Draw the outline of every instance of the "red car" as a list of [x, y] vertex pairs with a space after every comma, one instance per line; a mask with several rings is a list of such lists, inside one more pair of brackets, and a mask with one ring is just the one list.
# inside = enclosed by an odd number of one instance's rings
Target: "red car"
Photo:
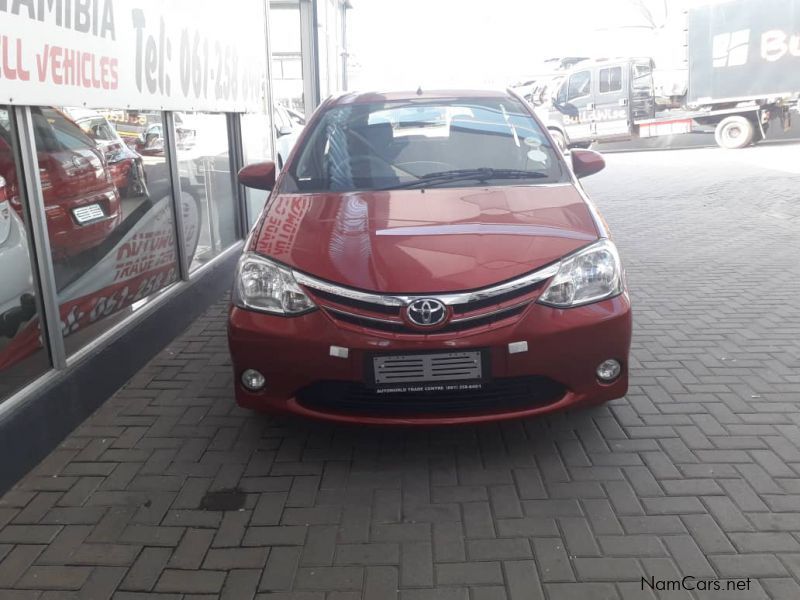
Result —
[[[59, 110], [49, 107], [34, 107], [33, 112], [34, 134], [51, 248], [55, 261], [62, 261], [100, 244], [122, 221], [120, 198], [103, 154], [92, 139], [87, 136], [76, 123]], [[6, 178], [11, 205], [22, 217], [22, 206], [19, 200], [16, 169], [11, 148], [10, 132], [0, 124], [0, 176]]]
[[59, 109], [72, 120], [93, 141], [97, 148], [103, 152], [108, 170], [121, 197], [125, 198], [147, 195], [146, 179], [142, 157], [125, 143], [118, 132], [102, 114], [95, 110], [79, 108], [63, 108]]
[[602, 403], [626, 394], [632, 319], [622, 264], [605, 224], [576, 179], [604, 168], [602, 156], [589, 150], [572, 151], [570, 165], [526, 103], [512, 93], [456, 91], [378, 94], [348, 94], [326, 101], [315, 113], [276, 181], [274, 163], [257, 163], [240, 170], [241, 184], [273, 191], [238, 264], [229, 317], [229, 343], [235, 369], [237, 402], [244, 407], [349, 422], [397, 424], [444, 424], [507, 419]]

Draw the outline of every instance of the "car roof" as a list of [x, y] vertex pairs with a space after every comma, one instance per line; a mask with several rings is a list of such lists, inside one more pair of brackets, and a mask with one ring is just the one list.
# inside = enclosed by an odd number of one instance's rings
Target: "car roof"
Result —
[[95, 110], [78, 107], [59, 107], [60, 111], [70, 117], [72, 120], [77, 121], [93, 118], [100, 118], [105, 119], [105, 117], [99, 112]]
[[447, 89], [427, 90], [419, 89], [417, 90], [385, 91], [355, 92], [346, 92], [331, 98], [330, 102], [334, 105], [401, 101], [424, 100], [438, 100], [472, 98], [508, 98], [512, 95], [506, 90], [466, 89]]

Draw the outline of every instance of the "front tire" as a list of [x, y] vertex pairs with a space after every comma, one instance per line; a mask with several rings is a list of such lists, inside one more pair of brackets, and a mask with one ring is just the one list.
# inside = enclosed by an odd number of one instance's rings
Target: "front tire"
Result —
[[739, 116], [732, 116], [724, 119], [718, 124], [715, 130], [715, 139], [718, 146], [727, 149], [740, 149], [749, 145], [753, 142], [755, 134], [755, 127], [753, 123], [745, 117]]

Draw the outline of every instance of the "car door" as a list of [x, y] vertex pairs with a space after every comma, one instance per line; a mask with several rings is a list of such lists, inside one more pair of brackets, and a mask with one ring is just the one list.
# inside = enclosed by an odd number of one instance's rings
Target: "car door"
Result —
[[628, 65], [617, 64], [598, 68], [595, 87], [594, 131], [596, 140], [604, 141], [629, 138], [631, 134], [630, 103], [630, 87]]
[[588, 141], [593, 139], [592, 123], [594, 110], [592, 80], [592, 69], [584, 69], [573, 73], [564, 82], [559, 90], [556, 99], [555, 107], [561, 114], [561, 118], [570, 143]]

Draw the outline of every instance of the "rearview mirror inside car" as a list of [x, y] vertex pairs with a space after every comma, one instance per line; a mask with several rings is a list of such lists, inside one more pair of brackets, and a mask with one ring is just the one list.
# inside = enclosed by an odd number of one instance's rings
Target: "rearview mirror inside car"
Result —
[[573, 171], [578, 178], [585, 177], [596, 173], [602, 170], [605, 166], [605, 161], [602, 155], [596, 151], [580, 149], [573, 149], [571, 152], [571, 158], [573, 167]]

